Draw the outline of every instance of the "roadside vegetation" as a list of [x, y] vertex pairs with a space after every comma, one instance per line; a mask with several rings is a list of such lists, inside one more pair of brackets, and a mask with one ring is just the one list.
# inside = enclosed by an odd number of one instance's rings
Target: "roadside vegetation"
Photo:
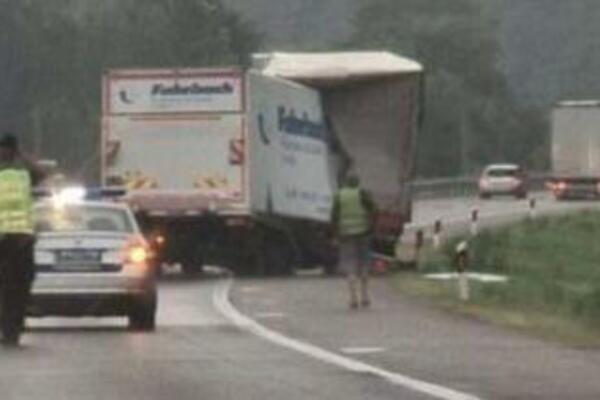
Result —
[[[456, 281], [439, 282], [425, 279], [419, 274], [399, 274], [394, 281], [401, 291], [429, 298], [440, 305], [499, 323], [523, 329], [548, 338], [559, 339], [574, 345], [600, 345], [600, 247], [597, 242], [600, 235], [600, 212], [585, 211], [571, 216], [548, 217], [525, 221], [516, 225], [482, 233], [470, 241], [471, 271], [504, 275], [509, 277], [508, 283], [485, 283], [471, 282], [471, 301], [462, 304], [457, 298]], [[451, 272], [455, 239], [439, 252], [427, 251], [421, 266], [421, 273]]]

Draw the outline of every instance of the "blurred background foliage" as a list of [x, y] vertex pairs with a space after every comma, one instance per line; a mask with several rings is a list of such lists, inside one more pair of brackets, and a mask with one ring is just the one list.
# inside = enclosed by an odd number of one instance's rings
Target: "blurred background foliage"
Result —
[[101, 73], [108, 68], [145, 67], [198, 67], [224, 65], [247, 65], [252, 51], [303, 50], [386, 49], [419, 60], [427, 69], [426, 118], [420, 140], [417, 169], [420, 177], [447, 176], [476, 173], [485, 163], [511, 161], [521, 163], [536, 171], [549, 168], [548, 116], [552, 103], [564, 98], [597, 98], [600, 87], [597, 72], [600, 61], [598, 43], [600, 8], [595, 0], [571, 2], [543, 0], [259, 0], [0, 0], [0, 129], [19, 131], [33, 152], [47, 158], [57, 158], [71, 173], [90, 178], [97, 173]]

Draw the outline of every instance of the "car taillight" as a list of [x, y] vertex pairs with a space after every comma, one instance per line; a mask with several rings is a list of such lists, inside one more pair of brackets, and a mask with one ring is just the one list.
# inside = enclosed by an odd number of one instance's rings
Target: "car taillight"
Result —
[[134, 264], [142, 264], [147, 262], [150, 258], [150, 253], [146, 247], [140, 246], [135, 246], [128, 249], [127, 258], [128, 256], [128, 261]]
[[165, 244], [166, 242], [166, 238], [164, 236], [160, 235], [157, 235], [154, 240], [156, 244], [160, 245], [161, 246]]
[[144, 241], [138, 238], [134, 238], [127, 244], [124, 250], [124, 256], [125, 262], [138, 265], [145, 264], [152, 258], [152, 252]]
[[565, 182], [557, 182], [554, 186], [554, 190], [560, 192], [565, 191], [567, 188], [567, 183]]

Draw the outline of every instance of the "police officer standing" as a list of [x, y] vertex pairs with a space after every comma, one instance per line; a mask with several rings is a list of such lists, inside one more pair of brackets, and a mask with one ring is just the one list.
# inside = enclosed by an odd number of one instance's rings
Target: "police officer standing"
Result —
[[[353, 174], [349, 174], [344, 183], [335, 196], [332, 218], [334, 232], [340, 247], [340, 257], [343, 269], [347, 276], [350, 293], [350, 308], [355, 309], [360, 306], [369, 307], [371, 303], [368, 287], [369, 272], [368, 255], [371, 235], [376, 207], [369, 193], [361, 188], [359, 178]], [[360, 300], [357, 291], [357, 283], [360, 283]]]
[[17, 138], [10, 134], [5, 134], [0, 140], [0, 326], [2, 333], [2, 343], [7, 346], [17, 346], [24, 327], [25, 312], [34, 276], [34, 233], [32, 187], [38, 183], [43, 177], [41, 170], [31, 161], [21, 153]]

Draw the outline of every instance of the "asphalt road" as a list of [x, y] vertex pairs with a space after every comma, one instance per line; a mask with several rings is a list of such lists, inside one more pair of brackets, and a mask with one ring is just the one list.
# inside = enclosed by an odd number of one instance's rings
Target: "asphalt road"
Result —
[[303, 356], [275, 345], [239, 328], [220, 314], [213, 306], [213, 295], [223, 280], [201, 280], [190, 282], [172, 280], [161, 283], [158, 329], [155, 333], [131, 333], [126, 328], [125, 319], [98, 320], [92, 319], [73, 320], [61, 319], [30, 320], [30, 328], [23, 338], [24, 348], [13, 350], [0, 349], [0, 399], [5, 400], [84, 400], [126, 399], [131, 400], [172, 399], [242, 399], [246, 400], [283, 399], [425, 399], [429, 398], [381, 381], [370, 376], [353, 373]]
[[348, 309], [345, 282], [339, 278], [303, 277], [298, 279], [250, 280], [238, 282], [233, 293], [234, 302], [243, 311], [271, 329], [305, 342], [315, 344], [329, 351], [344, 354], [351, 353], [350, 357], [413, 378], [427, 381], [484, 399], [537, 400], [596, 400], [600, 398], [600, 349], [574, 349], [524, 336], [510, 329], [501, 328], [475, 319], [445, 312], [394, 292], [384, 278], [373, 282], [373, 307], [368, 310], [352, 311]]
[[[232, 296], [234, 303], [245, 315], [270, 329], [266, 332], [223, 314], [216, 295], [224, 293], [225, 278], [188, 281], [171, 278], [161, 282], [157, 331], [153, 334], [128, 332], [125, 319], [57, 319], [29, 320], [30, 329], [23, 337], [24, 347], [16, 350], [0, 349], [0, 400], [156, 399], [420, 399], [444, 398], [452, 400], [482, 398], [501, 399], [600, 399], [600, 388], [595, 379], [600, 374], [600, 358], [595, 350], [575, 351], [525, 338], [479, 322], [455, 318], [389, 294], [384, 281], [376, 283], [374, 310], [356, 314], [346, 310], [343, 281], [315, 277], [278, 280], [237, 281]], [[438, 217], [464, 225], [471, 207], [481, 203], [474, 199], [424, 201], [416, 206], [417, 225], [428, 226]], [[501, 199], [487, 202], [480, 206], [482, 216], [507, 218], [518, 213], [527, 214], [527, 203]], [[539, 210], [558, 212], [591, 205], [582, 203], [557, 203], [542, 199]]]

